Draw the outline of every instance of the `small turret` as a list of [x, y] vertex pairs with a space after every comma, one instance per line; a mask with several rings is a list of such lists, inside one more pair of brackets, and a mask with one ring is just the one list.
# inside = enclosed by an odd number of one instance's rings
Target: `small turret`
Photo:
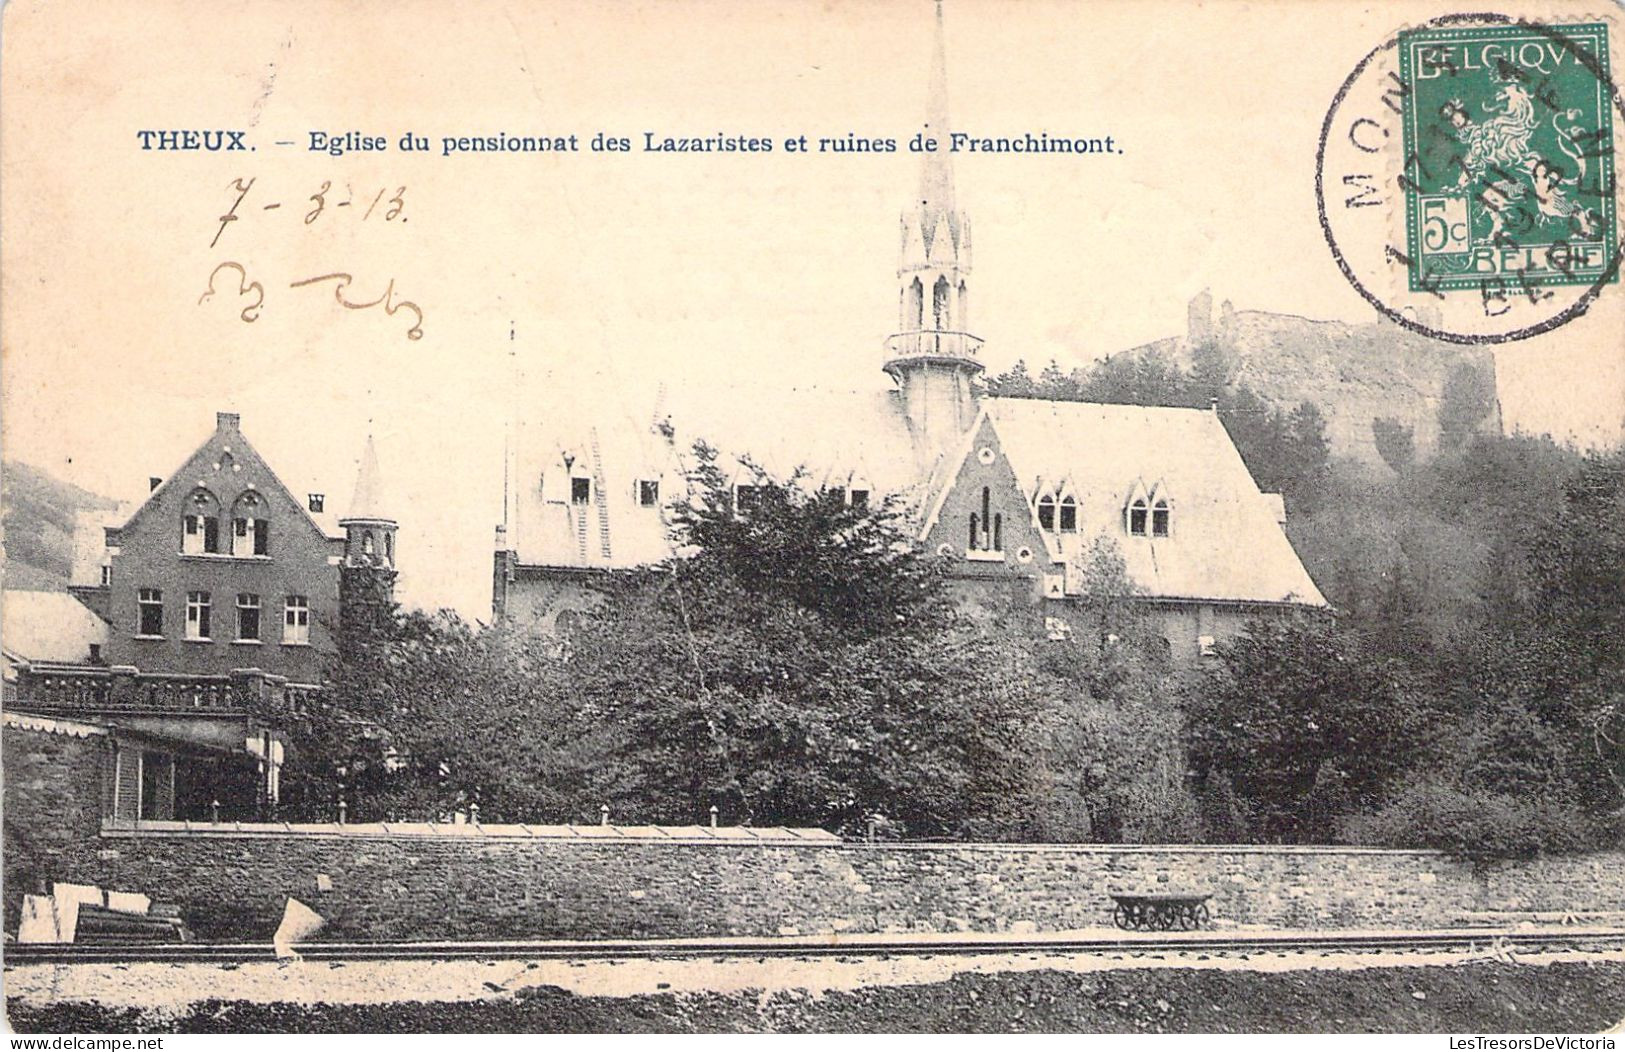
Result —
[[393, 591], [396, 579], [396, 542], [397, 522], [387, 510], [375, 446], [369, 434], [362, 456], [353, 497], [339, 525], [345, 532], [345, 551], [340, 571], [340, 619], [348, 634], [363, 638], [369, 629], [377, 627], [393, 606]]

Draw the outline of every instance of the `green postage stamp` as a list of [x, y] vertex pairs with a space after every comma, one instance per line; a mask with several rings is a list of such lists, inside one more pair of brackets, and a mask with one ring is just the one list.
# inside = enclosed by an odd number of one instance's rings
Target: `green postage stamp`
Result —
[[1466, 26], [1428, 28], [1399, 35], [1404, 154], [1403, 187], [1410, 290], [1436, 292], [1460, 289], [1539, 296], [1542, 286], [1617, 283], [1614, 140], [1606, 24]]

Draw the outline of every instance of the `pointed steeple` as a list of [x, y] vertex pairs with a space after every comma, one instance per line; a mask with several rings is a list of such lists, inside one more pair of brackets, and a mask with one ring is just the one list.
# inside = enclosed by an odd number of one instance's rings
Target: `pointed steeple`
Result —
[[373, 438], [370, 433], [367, 438], [357, 475], [355, 490], [345, 515], [346, 519], [394, 522], [393, 517], [385, 511], [379, 465]]
[[933, 241], [937, 221], [945, 216], [953, 228], [954, 239], [958, 240], [958, 225], [955, 207], [952, 163], [949, 151], [950, 127], [948, 112], [946, 60], [942, 0], [936, 0], [934, 45], [928, 91], [926, 137], [936, 139], [938, 150], [924, 154], [919, 191], [919, 207], [926, 241]]

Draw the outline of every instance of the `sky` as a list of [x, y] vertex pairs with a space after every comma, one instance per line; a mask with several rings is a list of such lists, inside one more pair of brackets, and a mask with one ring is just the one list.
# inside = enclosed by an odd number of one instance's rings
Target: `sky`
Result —
[[[908, 153], [797, 154], [781, 148], [789, 135], [891, 137], [903, 148], [924, 120], [933, 8], [920, 0], [460, 3], [274, 3], [200, 18], [195, 4], [14, 0], [0, 30], [0, 449], [99, 493], [133, 498], [180, 463], [228, 408], [295, 493], [317, 490], [347, 499], [366, 434], [373, 433], [401, 524], [402, 599], [488, 617], [491, 536], [502, 509], [503, 432], [510, 412], [539, 416], [561, 400], [605, 397], [658, 382], [851, 387], [883, 387], [880, 341], [895, 328], [897, 217], [914, 193], [920, 160]], [[993, 373], [1020, 359], [1071, 366], [1183, 330], [1186, 300], [1205, 288], [1236, 306], [1363, 323], [1374, 315], [1336, 270], [1315, 217], [1314, 150], [1325, 108], [1356, 61], [1398, 28], [1438, 13], [1435, 5], [1066, 3], [948, 0], [946, 30], [951, 123], [972, 135], [1114, 136], [1120, 155], [955, 156], [958, 201], [973, 221], [972, 325]], [[1588, 441], [1617, 440], [1625, 413], [1625, 317], [1617, 287], [1585, 319], [1497, 352], [1508, 423]], [[439, 155], [442, 136], [577, 135], [578, 153]], [[644, 153], [642, 134], [768, 136], [770, 154]], [[236, 129], [251, 151], [143, 151], [140, 130]], [[311, 135], [384, 137], [389, 149], [333, 155], [308, 149]], [[247, 305], [229, 261], [265, 293], [255, 322], [238, 316]], [[633, 140], [626, 154], [588, 150], [597, 131]], [[421, 311], [422, 337], [409, 340], [406, 301]], [[407, 132], [429, 138], [428, 152], [399, 150]]]

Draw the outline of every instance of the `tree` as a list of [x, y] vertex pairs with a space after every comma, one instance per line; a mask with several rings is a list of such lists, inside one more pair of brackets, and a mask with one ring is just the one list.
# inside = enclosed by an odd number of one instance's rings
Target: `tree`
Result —
[[1294, 842], [1325, 842], [1335, 837], [1337, 818], [1359, 808], [1374, 806], [1394, 780], [1432, 748], [1436, 717], [1427, 701], [1412, 688], [1402, 667], [1367, 653], [1357, 638], [1325, 618], [1310, 616], [1290, 621], [1257, 621], [1236, 639], [1219, 646], [1219, 661], [1202, 675], [1188, 704], [1189, 738], [1193, 768], [1200, 782], [1225, 785], [1251, 819], [1250, 838]]
[[1403, 425], [1396, 419], [1388, 417], [1377, 417], [1372, 420], [1372, 429], [1375, 446], [1383, 461], [1397, 474], [1403, 474], [1411, 467], [1415, 454], [1412, 429]]

